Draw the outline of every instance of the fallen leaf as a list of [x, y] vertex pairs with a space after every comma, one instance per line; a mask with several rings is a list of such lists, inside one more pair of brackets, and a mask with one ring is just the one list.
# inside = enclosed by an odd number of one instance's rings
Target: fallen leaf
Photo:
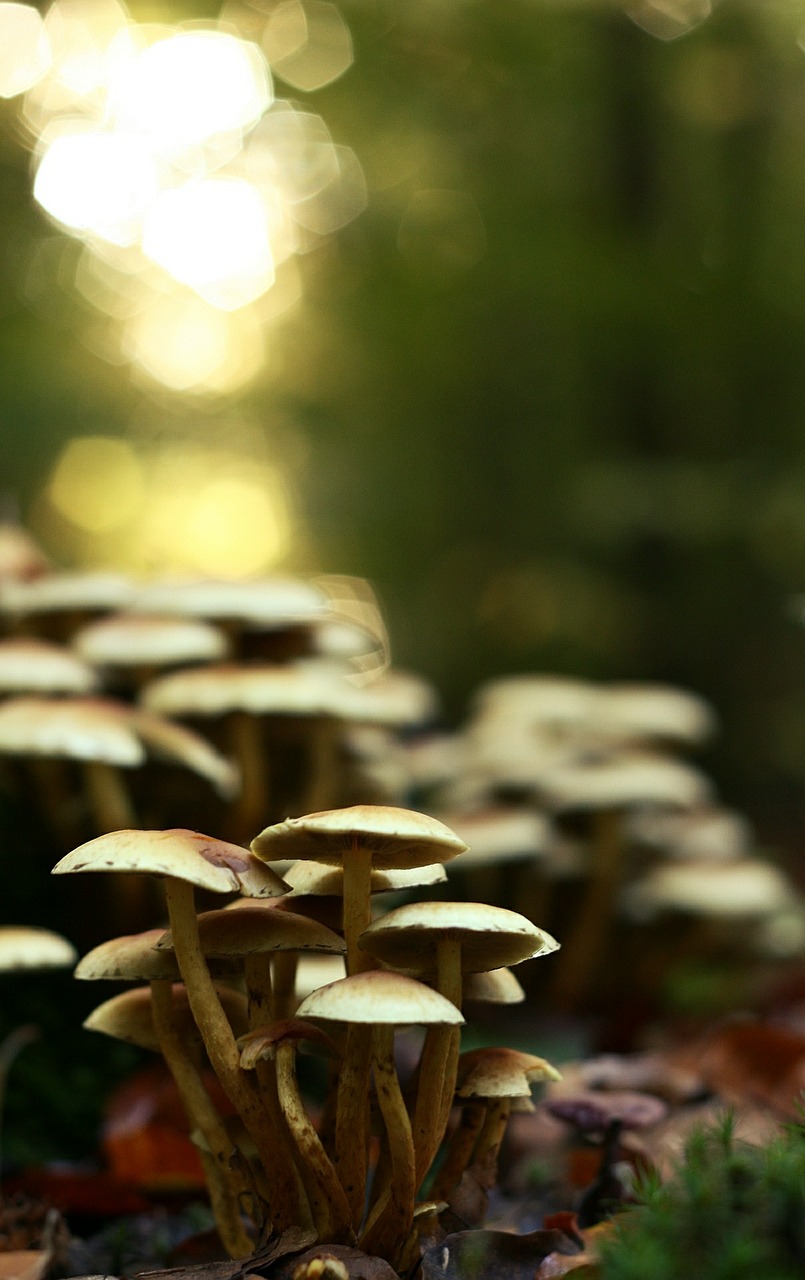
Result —
[[573, 1256], [579, 1247], [559, 1229], [536, 1231], [521, 1235], [500, 1231], [475, 1230], [449, 1235], [423, 1255], [421, 1270], [422, 1280], [535, 1280], [539, 1267], [547, 1256], [554, 1253]]
[[0, 1280], [43, 1280], [53, 1256], [49, 1250], [21, 1250], [0, 1253]]
[[[279, 1237], [270, 1240], [243, 1259], [204, 1263], [183, 1267], [140, 1272], [135, 1273], [144, 1280], [244, 1280], [252, 1274], [268, 1274], [268, 1268], [288, 1255], [296, 1254], [310, 1246], [315, 1239], [315, 1232], [311, 1229], [291, 1227]], [[299, 1261], [295, 1257], [294, 1264]]]
[[351, 1280], [399, 1280], [398, 1273], [383, 1259], [363, 1253], [361, 1250], [349, 1246], [329, 1244], [325, 1246], [318, 1245], [291, 1259], [284, 1259], [278, 1268], [272, 1267], [271, 1271], [262, 1273], [271, 1276], [271, 1280], [290, 1280], [296, 1268], [305, 1266], [311, 1261], [324, 1253], [336, 1258], [346, 1267]]

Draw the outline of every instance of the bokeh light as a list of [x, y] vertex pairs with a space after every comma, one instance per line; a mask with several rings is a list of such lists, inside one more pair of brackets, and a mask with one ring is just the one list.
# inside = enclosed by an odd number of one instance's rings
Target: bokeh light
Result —
[[50, 47], [41, 16], [33, 6], [19, 3], [0, 3], [0, 97], [11, 98], [29, 89], [43, 76], [50, 66]]
[[302, 58], [288, 82], [304, 90], [322, 86], [346, 70], [352, 59], [350, 34], [335, 6], [329, 3], [285, 4], [249, 24], [251, 40], [211, 23], [180, 26], [135, 23], [117, 0], [55, 0], [41, 18], [24, 6], [0, 4], [0, 32], [13, 37], [15, 65], [33, 67], [34, 53], [45, 60], [16, 80], [9, 70], [0, 88], [22, 93], [22, 119], [32, 137], [35, 200], [56, 225], [85, 244], [75, 266], [54, 254], [32, 255], [28, 297], [48, 293], [42, 275], [57, 269], [61, 287], [74, 285], [83, 301], [119, 323], [115, 326], [88, 323], [82, 335], [89, 346], [112, 361], [125, 362], [178, 394], [232, 396], [260, 371], [266, 347], [259, 330], [300, 298], [297, 275], [275, 305], [263, 306], [264, 297], [277, 286], [277, 268], [339, 229], [366, 206], [366, 186], [360, 164], [349, 148], [335, 144], [321, 118], [274, 97], [267, 48], [291, 76], [287, 60]]

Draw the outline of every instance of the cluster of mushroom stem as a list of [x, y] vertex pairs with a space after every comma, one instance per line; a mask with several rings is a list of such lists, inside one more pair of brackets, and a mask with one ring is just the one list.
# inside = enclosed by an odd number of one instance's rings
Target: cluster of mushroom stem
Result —
[[[557, 949], [553, 939], [517, 913], [473, 903], [413, 902], [372, 921], [371, 896], [374, 880], [393, 887], [397, 876], [456, 857], [466, 846], [448, 827], [421, 813], [383, 806], [357, 806], [284, 821], [259, 833], [250, 851], [189, 831], [118, 831], [74, 849], [55, 869], [59, 873], [87, 870], [149, 871], [163, 877], [170, 930], [105, 942], [79, 964], [76, 976], [138, 979], [150, 985], [115, 996], [90, 1015], [86, 1026], [161, 1049], [186, 1108], [203, 1163], [222, 1244], [234, 1258], [249, 1254], [257, 1241], [294, 1225], [312, 1226], [320, 1243], [352, 1243], [401, 1267], [416, 1255], [415, 1206], [446, 1135], [460, 1073], [462, 974], [493, 970]], [[295, 895], [266, 865], [289, 857], [342, 867], [343, 902], [340, 932], [295, 911]], [[509, 1110], [497, 1101], [472, 1107], [474, 1141], [457, 1154], [454, 1144], [438, 1185], [446, 1195], [465, 1170], [461, 1160], [496, 1155]], [[295, 1067], [300, 1041], [335, 1058], [338, 1067], [318, 1130], [302, 1097]], [[311, 950], [342, 956], [347, 975], [314, 990], [296, 1008], [292, 990], [294, 958]], [[406, 1097], [395, 1067], [394, 1029], [411, 1024], [427, 1028], [414, 1085]], [[195, 887], [243, 895], [223, 909], [196, 915]], [[235, 1118], [220, 1116], [202, 1074], [207, 1061], [231, 1103]], [[370, 1161], [372, 1126], [379, 1132], [378, 1159]], [[296, 896], [300, 904], [315, 901], [307, 891]]]

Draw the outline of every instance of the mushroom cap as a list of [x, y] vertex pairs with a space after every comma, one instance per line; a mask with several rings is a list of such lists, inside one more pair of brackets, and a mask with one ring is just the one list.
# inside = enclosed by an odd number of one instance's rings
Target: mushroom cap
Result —
[[240, 776], [237, 768], [213, 747], [207, 739], [184, 726], [166, 718], [138, 708], [131, 708], [130, 722], [142, 741], [156, 757], [184, 766], [206, 779], [223, 799], [230, 800], [238, 793], [240, 786]]
[[30, 581], [7, 581], [0, 584], [0, 611], [15, 614], [46, 613], [86, 609], [103, 611], [122, 608], [129, 603], [134, 589], [130, 579], [120, 573], [90, 572], [51, 573], [40, 576]]
[[82, 980], [96, 980], [149, 981], [159, 979], [181, 980], [174, 954], [155, 950], [156, 944], [165, 931], [157, 927], [136, 934], [122, 936], [104, 941], [82, 957], [74, 971], [74, 978]]
[[133, 613], [120, 613], [83, 627], [74, 637], [72, 643], [77, 653], [88, 662], [103, 666], [159, 666], [183, 662], [210, 661], [224, 657], [227, 651], [227, 640], [223, 633], [210, 624], [192, 618], [172, 617], [167, 618]]
[[10, 699], [0, 706], [0, 754], [63, 757], [88, 761], [98, 760], [122, 767], [137, 767], [146, 759], [145, 749], [130, 725], [128, 708], [109, 699], [91, 698], [52, 698], [26, 696]]
[[229, 893], [236, 892], [248, 897], [270, 897], [285, 893], [286, 886], [273, 872], [243, 848], [191, 830], [178, 828], [165, 830], [121, 830], [105, 834], [83, 844], [66, 855], [53, 869], [54, 874], [90, 871], [144, 872], [181, 879], [214, 892]]
[[593, 752], [590, 756], [545, 772], [539, 782], [539, 790], [546, 804], [555, 811], [582, 810], [624, 809], [642, 806], [667, 806], [687, 808], [705, 803], [711, 795], [711, 785], [703, 773], [686, 762], [647, 751], [632, 751], [614, 754]]
[[646, 810], [632, 815], [629, 825], [631, 837], [672, 858], [724, 860], [747, 855], [750, 851], [752, 833], [748, 820], [737, 812], [714, 806], [706, 806], [687, 811]]
[[87, 694], [95, 689], [98, 682], [97, 675], [87, 663], [63, 646], [35, 638], [0, 639], [0, 690], [5, 693], [60, 693]]
[[341, 955], [306, 953], [300, 956], [296, 969], [294, 995], [297, 1002], [301, 1002], [307, 996], [322, 986], [332, 983], [346, 976], [344, 960]]
[[0, 927], [0, 972], [37, 969], [69, 967], [76, 963], [77, 952], [69, 941], [51, 930], [35, 927], [9, 925]]
[[337, 715], [346, 678], [327, 664], [306, 663], [237, 665], [231, 663], [192, 668], [159, 677], [148, 684], [142, 692], [142, 701], [147, 708], [165, 714], [183, 716], [220, 716], [236, 711], [244, 711], [254, 715]]
[[[140, 987], [117, 994], [97, 1007], [88, 1016], [83, 1023], [84, 1027], [154, 1051], [161, 1050], [153, 1022], [150, 987]], [[247, 1000], [245, 996], [226, 987], [217, 987], [218, 995], [236, 1037], [248, 1030]], [[192, 1017], [185, 988], [180, 984], [173, 984], [174, 1012], [184, 1039], [200, 1043], [202, 1038]]]
[[557, 1094], [545, 1100], [542, 1104], [551, 1115], [572, 1125], [583, 1132], [597, 1133], [605, 1130], [611, 1121], [618, 1119], [624, 1128], [638, 1129], [651, 1127], [664, 1119], [668, 1112], [668, 1105], [655, 1095], [633, 1091], [583, 1091], [572, 1094]]
[[415, 979], [391, 971], [368, 970], [339, 980], [317, 989], [305, 998], [297, 1011], [298, 1018], [320, 1018], [349, 1023], [391, 1025], [460, 1025], [465, 1021], [459, 1010], [447, 999]]
[[483, 972], [467, 974], [464, 982], [463, 995], [464, 1002], [509, 1004], [522, 1003], [526, 998], [526, 993], [516, 976], [509, 968], [504, 967]]
[[437, 961], [437, 942], [449, 937], [461, 942], [461, 970], [466, 973], [506, 967], [556, 951], [559, 945], [554, 938], [520, 914], [507, 909], [480, 903], [434, 901], [408, 904], [395, 909], [372, 923], [359, 937], [360, 947], [385, 963], [422, 973], [435, 973]]
[[20, 581], [36, 578], [50, 571], [51, 565], [45, 554], [27, 531], [17, 524], [3, 521], [0, 525], [0, 581], [13, 580]]
[[456, 1094], [461, 1098], [478, 1097], [486, 1098], [501, 1097], [529, 1097], [532, 1082], [544, 1080], [558, 1081], [561, 1077], [554, 1067], [543, 1058], [504, 1047], [495, 1046], [467, 1051], [459, 1057]]
[[[198, 918], [199, 937], [204, 954], [216, 958], [242, 956], [273, 951], [305, 951], [341, 954], [346, 951], [346, 943], [342, 937], [314, 920], [288, 911], [266, 910], [259, 906], [242, 908], [236, 912], [224, 909], [202, 913]], [[171, 930], [161, 935], [157, 944], [159, 951], [171, 951], [173, 946]]]
[[549, 674], [535, 673], [500, 677], [486, 683], [476, 693], [473, 704], [473, 716], [479, 718], [498, 718], [556, 729], [566, 729], [584, 722], [596, 693], [595, 686], [586, 681]]
[[254, 628], [275, 629], [317, 619], [327, 608], [327, 599], [324, 593], [313, 584], [293, 577], [275, 576], [243, 581], [185, 577], [170, 577], [149, 582], [140, 587], [132, 604], [133, 609], [147, 613], [203, 618], [238, 620]]
[[[293, 896], [319, 895], [333, 897], [343, 897], [343, 866], [300, 860], [283, 873], [283, 878], [291, 887]], [[447, 878], [444, 866], [439, 862], [413, 868], [390, 870], [373, 869], [371, 873], [371, 892], [375, 894], [428, 886], [445, 882]]]
[[682, 861], [657, 865], [628, 888], [623, 895], [622, 904], [626, 914], [635, 919], [650, 919], [662, 911], [682, 911], [697, 915], [723, 919], [761, 917], [788, 907], [795, 897], [795, 891], [788, 877], [777, 867], [760, 859], [738, 858], [725, 861]]
[[458, 866], [463, 870], [476, 866], [513, 861], [536, 860], [548, 852], [552, 843], [553, 832], [550, 821], [545, 815], [530, 809], [499, 806], [468, 813], [441, 814], [441, 819], [469, 845]]
[[383, 870], [411, 868], [450, 860], [466, 849], [464, 841], [437, 819], [413, 810], [381, 805], [359, 805], [292, 818], [266, 828], [252, 841], [252, 851], [267, 862], [285, 858], [308, 859], [325, 863], [341, 863], [355, 846], [372, 849], [373, 866]]
[[591, 736], [613, 741], [665, 740], [697, 745], [712, 736], [716, 727], [715, 714], [707, 702], [699, 696], [684, 690], [660, 684], [623, 682], [610, 684], [598, 690], [589, 710], [586, 727]]
[[438, 710], [438, 699], [432, 686], [417, 674], [398, 670], [387, 670], [370, 682], [362, 685], [345, 680], [339, 697], [338, 712], [345, 719], [366, 724], [394, 727], [417, 726], [433, 720]]

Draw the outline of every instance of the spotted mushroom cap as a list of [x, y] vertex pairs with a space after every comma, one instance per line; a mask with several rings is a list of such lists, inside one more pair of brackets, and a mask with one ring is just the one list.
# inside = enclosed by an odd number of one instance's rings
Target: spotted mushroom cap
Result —
[[558, 950], [557, 941], [522, 915], [504, 908], [478, 903], [434, 901], [408, 904], [395, 909], [372, 923], [359, 937], [360, 947], [385, 963], [426, 974], [436, 970], [436, 941], [449, 936], [461, 942], [461, 970], [466, 973], [502, 968]]
[[246, 849], [191, 830], [177, 828], [165, 830], [121, 830], [105, 834], [83, 844], [66, 855], [53, 869], [54, 875], [85, 871], [144, 872], [181, 879], [213, 892], [242, 894], [248, 897], [272, 897], [286, 892], [285, 884]]
[[325, 863], [341, 863], [353, 847], [371, 848], [373, 855], [373, 866], [383, 870], [410, 868], [451, 860], [466, 849], [464, 841], [437, 819], [413, 810], [381, 805], [358, 805], [289, 819], [264, 829], [252, 842], [252, 851], [267, 862], [285, 858], [308, 859]]

